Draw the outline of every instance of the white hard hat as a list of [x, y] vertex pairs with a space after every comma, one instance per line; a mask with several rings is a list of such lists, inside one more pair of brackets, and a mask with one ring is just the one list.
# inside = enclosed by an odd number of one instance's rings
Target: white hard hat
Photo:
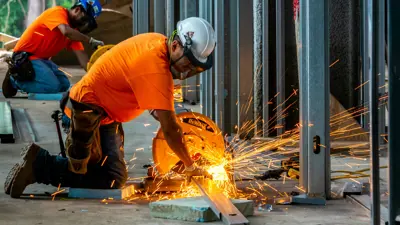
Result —
[[[215, 47], [216, 43], [215, 32], [211, 25], [204, 19], [197, 17], [191, 17], [180, 21], [177, 24], [177, 33], [183, 45], [188, 47], [195, 58], [201, 63], [207, 63], [207, 62]], [[191, 43], [186, 43], [191, 41]]]

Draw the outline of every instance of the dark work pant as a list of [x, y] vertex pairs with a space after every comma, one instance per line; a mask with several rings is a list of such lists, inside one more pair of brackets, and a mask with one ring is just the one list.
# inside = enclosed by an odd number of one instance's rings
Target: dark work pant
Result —
[[124, 160], [123, 139], [123, 131], [121, 123], [113, 123], [108, 125], [103, 125], [99, 127], [99, 132], [102, 155], [102, 159], [97, 164], [88, 164], [87, 174], [77, 174], [68, 170], [68, 159], [60, 156], [50, 155], [47, 150], [41, 149], [34, 164], [34, 172], [37, 183], [50, 184], [57, 187], [60, 183], [62, 187], [86, 188], [101, 189], [118, 188], [122, 187], [125, 183], [127, 179], [127, 172]]

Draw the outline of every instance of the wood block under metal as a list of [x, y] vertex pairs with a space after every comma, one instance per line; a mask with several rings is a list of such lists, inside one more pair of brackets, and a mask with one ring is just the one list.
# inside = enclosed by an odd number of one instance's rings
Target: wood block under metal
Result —
[[[209, 203], [202, 197], [193, 197], [189, 198], [185, 198], [170, 200], [163, 201], [153, 202], [149, 204], [150, 211], [150, 215], [153, 217], [179, 220], [199, 222], [206, 222], [215, 221], [221, 219], [216, 216], [211, 208]], [[249, 200], [230, 199], [231, 203], [245, 216], [252, 216], [254, 213], [254, 205], [253, 201]]]
[[164, 180], [160, 178], [156, 178], [154, 179], [146, 179], [144, 182], [144, 190], [150, 193], [157, 192], [167, 192], [172, 191], [170, 192], [180, 191], [183, 184], [184, 184], [185, 180], [181, 179], [174, 179]]
[[133, 185], [129, 185], [125, 187], [120, 189], [94, 189], [74, 188], [70, 188], [69, 191], [68, 196], [69, 198], [90, 199], [109, 199], [111, 198], [117, 200], [121, 200], [129, 197], [135, 194], [135, 189]]
[[1, 143], [15, 143], [15, 139], [14, 137], [12, 120], [11, 109], [10, 103], [2, 101], [1, 103], [0, 101], [0, 135]]

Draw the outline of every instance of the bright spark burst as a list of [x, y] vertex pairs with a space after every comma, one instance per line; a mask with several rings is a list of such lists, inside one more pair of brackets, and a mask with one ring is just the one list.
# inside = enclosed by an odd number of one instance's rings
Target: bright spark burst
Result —
[[[281, 125], [275, 123], [281, 119], [287, 117], [289, 112], [297, 101], [298, 95], [298, 90], [293, 90], [292, 94], [272, 111], [276, 111], [280, 107], [282, 108], [279, 112], [264, 121], [258, 118], [253, 121], [246, 121], [241, 124], [235, 125], [236, 134], [232, 137], [230, 142], [225, 136], [227, 149], [233, 154], [226, 154], [230, 157], [224, 157], [219, 154], [215, 154], [215, 149], [211, 146], [205, 146], [204, 155], [201, 156], [209, 163], [205, 167], [208, 172], [213, 175], [213, 183], [224, 191], [225, 196], [232, 198], [257, 199], [266, 200], [265, 191], [272, 191], [279, 197], [290, 196], [285, 192], [282, 193], [270, 183], [266, 182], [259, 182], [254, 180], [254, 176], [271, 169], [281, 168], [280, 164], [282, 160], [288, 159], [293, 155], [298, 155], [298, 148], [300, 137], [300, 129], [304, 126], [313, 127], [317, 121], [302, 121], [295, 125], [293, 129], [286, 130], [283, 134], [273, 139], [260, 141], [251, 142], [240, 137], [245, 136], [254, 131], [256, 123], [262, 121], [264, 128], [267, 132], [271, 132], [279, 128], [285, 128]], [[146, 190], [135, 190], [136, 194], [127, 200], [132, 201], [140, 199], [155, 201], [197, 196], [201, 195], [196, 186], [181, 184], [178, 191], [163, 192], [159, 192], [164, 182], [173, 179], [182, 179], [182, 176], [172, 172], [167, 174], [159, 175], [153, 165], [153, 171], [151, 176], [146, 176], [131, 178], [129, 180], [137, 180], [152, 179], [157, 182], [155, 188]], [[331, 137], [335, 140], [342, 140], [351, 137], [366, 135], [364, 131], [354, 123], [354, 118], [368, 114], [368, 108], [365, 105], [352, 108], [346, 111], [331, 115], [330, 119]], [[365, 143], [358, 143], [345, 145], [334, 148], [339, 149], [352, 149], [353, 153], [361, 154], [365, 154], [365, 150], [353, 150], [354, 149], [366, 147]], [[240, 106], [240, 113], [247, 112], [253, 104], [253, 100], [250, 95], [248, 99], [245, 103], [236, 100], [236, 104]], [[350, 163], [339, 165], [353, 169], [362, 166], [368, 166], [368, 164]], [[295, 179], [285, 174], [280, 175], [283, 184], [289, 184]], [[238, 188], [237, 182], [244, 182], [245, 179], [250, 179], [244, 188]], [[277, 93], [273, 98], [269, 100], [265, 107], [269, 104], [276, 104], [275, 101], [280, 93]], [[356, 160], [364, 161], [367, 159], [353, 155], [347, 157]], [[296, 185], [295, 188], [304, 193], [305, 189]], [[369, 82], [366, 82], [355, 89], [360, 88]], [[321, 148], [326, 148], [328, 147], [320, 143]], [[131, 161], [135, 160], [137, 156], [133, 155]], [[340, 61], [336, 60], [331, 66]], [[135, 150], [137, 151], [144, 150], [142, 148]], [[129, 169], [135, 167], [134, 163]], [[350, 178], [356, 181], [356, 178]], [[386, 137], [385, 133], [382, 138]], [[262, 128], [260, 132], [264, 132]]]

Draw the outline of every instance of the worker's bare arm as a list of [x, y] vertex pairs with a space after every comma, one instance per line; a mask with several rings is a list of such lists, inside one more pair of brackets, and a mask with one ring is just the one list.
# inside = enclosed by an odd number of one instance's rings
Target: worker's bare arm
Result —
[[74, 50], [74, 52], [82, 68], [86, 71], [87, 71], [87, 65], [89, 60], [88, 56], [86, 52], [82, 50]]
[[161, 128], [164, 134], [164, 136], [169, 146], [174, 152], [182, 161], [186, 167], [190, 166], [194, 163], [190, 156], [183, 136], [182, 129], [178, 123], [176, 117], [175, 112], [171, 111], [163, 110], [155, 110], [159, 121], [161, 125]]
[[71, 40], [75, 41], [86, 42], [84, 43], [89, 43], [90, 39], [90, 37], [72, 28], [68, 25], [64, 24], [60, 24], [59, 26], [58, 24], [58, 29], [60, 30], [62, 34]]

